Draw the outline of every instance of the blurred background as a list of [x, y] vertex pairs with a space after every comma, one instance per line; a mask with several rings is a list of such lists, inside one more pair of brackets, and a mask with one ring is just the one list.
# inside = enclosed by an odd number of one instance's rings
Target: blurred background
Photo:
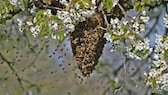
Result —
[[[125, 64], [123, 61], [123, 55], [118, 51], [111, 52], [112, 45], [109, 41], [105, 45], [102, 56], [100, 57], [99, 62], [95, 70], [90, 77], [83, 77], [80, 72], [74, 59], [68, 35], [63, 41], [64, 42], [60, 42], [51, 38], [36, 38], [32, 37], [31, 33], [27, 32], [19, 32], [18, 22], [17, 19], [28, 19], [22, 14], [18, 14], [13, 17], [13, 19], [6, 22], [6, 27], [1, 24], [1, 28], [0, 37], [1, 35], [0, 44], [0, 95], [153, 95], [150, 87], [146, 86], [144, 83], [145, 78], [143, 73], [148, 72], [148, 68], [150, 64], [147, 60], [140, 61], [131, 59], [126, 59]], [[151, 18], [146, 32], [141, 36], [148, 36], [151, 41], [150, 46], [154, 47], [155, 33], [163, 35], [165, 34], [165, 29], [163, 23], [163, 18], [165, 11], [164, 7], [162, 6], [155, 9], [151, 14]], [[127, 13], [131, 15], [136, 15], [136, 11], [131, 10]]]

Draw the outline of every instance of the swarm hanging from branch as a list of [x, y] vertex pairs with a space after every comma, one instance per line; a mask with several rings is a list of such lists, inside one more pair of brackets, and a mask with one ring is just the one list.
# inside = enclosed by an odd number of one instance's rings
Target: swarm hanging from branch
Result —
[[102, 28], [106, 25], [104, 25], [104, 21], [102, 15], [99, 13], [95, 13], [94, 15], [87, 19], [86, 20], [86, 21], [81, 22], [75, 27], [75, 31], [71, 33], [70, 34], [70, 38], [72, 50], [74, 56], [78, 65], [78, 67], [84, 76], [90, 76], [90, 75], [95, 68], [95, 67], [97, 64], [100, 56], [101, 56], [104, 45], [106, 42], [105, 38], [103, 37], [105, 32], [107, 32]]

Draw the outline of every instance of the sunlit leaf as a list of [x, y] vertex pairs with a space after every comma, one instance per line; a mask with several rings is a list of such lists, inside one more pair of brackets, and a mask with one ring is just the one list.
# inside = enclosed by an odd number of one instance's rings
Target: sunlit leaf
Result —
[[106, 3], [107, 12], [110, 12], [112, 7], [112, 0], [107, 0]]
[[32, 88], [36, 86], [36, 84], [30, 84], [28, 87], [28, 89]]
[[89, 4], [89, 6], [91, 6], [92, 8], [93, 5], [91, 1], [92, 0], [85, 0], [83, 1]]
[[58, 34], [60, 42], [61, 41], [64, 39], [64, 31], [59, 31]]
[[115, 89], [116, 89], [116, 82], [115, 81], [111, 79], [109, 82], [110, 82], [112, 88]]
[[9, 6], [8, 7], [10, 11], [13, 11], [13, 6], [9, 4]]
[[23, 0], [23, 4], [26, 9], [28, 6], [28, 0]]
[[41, 88], [36, 84], [30, 84], [28, 87], [28, 89], [36, 88], [36, 89], [38, 93], [41, 92]]
[[156, 82], [155, 78], [153, 78], [151, 79], [152, 83], [152, 88], [156, 88], [157, 84], [156, 86]]
[[136, 1], [133, 7], [135, 8], [133, 9], [140, 10], [140, 6], [141, 8], [140, 3], [139, 0], [137, 3]]

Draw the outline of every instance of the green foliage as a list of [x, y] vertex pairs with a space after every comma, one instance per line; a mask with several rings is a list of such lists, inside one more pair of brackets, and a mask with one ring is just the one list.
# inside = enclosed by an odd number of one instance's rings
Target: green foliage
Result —
[[108, 82], [113, 89], [116, 90], [117, 89], [117, 85], [114, 79], [111, 79], [109, 74], [105, 74], [105, 76], [108, 80]]
[[59, 30], [57, 34], [59, 38], [59, 41], [63, 41], [64, 37], [65, 39], [65, 34], [63, 30]]
[[6, 17], [10, 16], [8, 13], [11, 11], [13, 11], [13, 4], [12, 6], [8, 0], [0, 0], [0, 23], [3, 23], [3, 25], [6, 21]]
[[[21, 8], [23, 10], [25, 10], [28, 6], [28, 4], [29, 0], [18, 0], [18, 2], [16, 4], [16, 5], [15, 5], [13, 5], [8, 1], [10, 0], [0, 0], [0, 23], [1, 23], [5, 24], [6, 20], [10, 18], [12, 18], [13, 15], [12, 12], [15, 12], [14, 7], [15, 6], [16, 8], [16, 6], [17, 4], [18, 6], [17, 7]], [[18, 3], [19, 1], [21, 3]]]
[[7, 39], [7, 35], [5, 31], [1, 31], [0, 34], [0, 41], [3, 41]]
[[[165, 36], [163, 39], [163, 41], [166, 41], [163, 43], [168, 44], [168, 36]], [[165, 51], [165, 57], [168, 58], [168, 49], [166, 50]]]
[[37, 84], [31, 84], [28, 86], [28, 90], [29, 89], [35, 88], [37, 92], [38, 93], [42, 92], [41, 91], [40, 85], [39, 87]]
[[[35, 18], [36, 18], [37, 21], [35, 22], [35, 26], [40, 26], [40, 31], [39, 35], [45, 37], [45, 36], [50, 37], [51, 35], [55, 35], [59, 37], [60, 39], [58, 40], [62, 41], [64, 37], [64, 31], [61, 29], [63, 29], [63, 25], [62, 20], [60, 20], [56, 15], [48, 14], [50, 15], [46, 14], [43, 14], [47, 11], [45, 10], [39, 10], [36, 14]], [[57, 23], [59, 26], [58, 30], [54, 30], [51, 25], [51, 23]]]
[[156, 1], [146, 0], [143, 0], [135, 2], [134, 7], [133, 5], [134, 9], [135, 9], [139, 12], [141, 12], [145, 9], [151, 7], [155, 7], [156, 5], [161, 3], [161, 1]]
[[92, 0], [71, 0], [71, 5], [70, 3], [71, 8], [74, 8], [76, 4], [79, 4], [80, 5], [80, 9], [85, 10], [87, 10], [87, 6], [90, 5], [88, 6], [93, 7], [93, 5], [91, 1]]
[[151, 84], [152, 88], [156, 89], [155, 88], [157, 87], [156, 80], [155, 78], [148, 78], [147, 77], [146, 82], [149, 81], [153, 84]]
[[27, 9], [28, 5], [29, 0], [23, 0], [23, 5], [25, 9], [26, 7]]
[[103, 0], [103, 4], [107, 10], [107, 12], [110, 12], [112, 8], [113, 0]]
[[165, 58], [168, 58], [168, 50], [165, 50]]

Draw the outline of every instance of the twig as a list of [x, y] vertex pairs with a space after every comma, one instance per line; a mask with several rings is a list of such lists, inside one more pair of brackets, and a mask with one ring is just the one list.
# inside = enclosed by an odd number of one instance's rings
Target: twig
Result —
[[144, 64], [142, 64], [130, 75], [128, 76], [132, 77], [134, 76], [140, 71], [141, 67], [143, 67]]
[[[26, 39], [28, 43], [28, 45], [30, 49], [34, 54], [35, 52], [35, 56], [31, 63], [28, 65], [28, 67], [33, 66], [36, 68], [34, 64], [36, 61], [39, 55], [40, 54], [36, 52], [28, 37], [25, 31], [23, 31], [23, 35]], [[40, 52], [42, 51], [41, 49]]]
[[56, 7], [44, 5], [44, 8], [51, 9], [53, 9], [63, 11], [64, 9]]
[[24, 91], [24, 86], [23, 86], [21, 77], [19, 75], [12, 65], [14, 62], [11, 62], [6, 59], [2, 54], [0, 51], [0, 56], [2, 59], [2, 60], [6, 62], [9, 67], [14, 73], [17, 78], [18, 81], [23, 91]]
[[31, 51], [36, 54], [36, 52], [33, 48], [33, 45], [31, 44], [29, 39], [26, 33], [26, 31], [23, 31], [23, 35], [26, 39], [28, 43], [28, 45]]
[[108, 24], [107, 16], [104, 12], [103, 10], [102, 12], [104, 19], [105, 22], [107, 26], [107, 30], [110, 31], [111, 31], [110, 26], [109, 22]]
[[117, 4], [122, 11], [124, 15], [125, 14], [127, 16], [128, 16], [126, 12], [123, 8], [118, 2]]
[[120, 51], [121, 57], [122, 57], [123, 67], [125, 73], [124, 74], [124, 79], [122, 85], [121, 83], [121, 87], [115, 90], [114, 95], [118, 95], [116, 94], [123, 89], [126, 83], [127, 79], [127, 75], [126, 64], [128, 60], [126, 58], [123, 54], [123, 51]]
[[134, 19], [132, 17], [128, 15], [122, 6], [118, 3], [117, 6], [118, 4], [118, 6], [121, 10], [125, 16], [131, 19]]
[[45, 5], [41, 2], [39, 1], [33, 0], [33, 2], [36, 7], [49, 9], [53, 9], [63, 11], [63, 9], [58, 7], [51, 6]]

